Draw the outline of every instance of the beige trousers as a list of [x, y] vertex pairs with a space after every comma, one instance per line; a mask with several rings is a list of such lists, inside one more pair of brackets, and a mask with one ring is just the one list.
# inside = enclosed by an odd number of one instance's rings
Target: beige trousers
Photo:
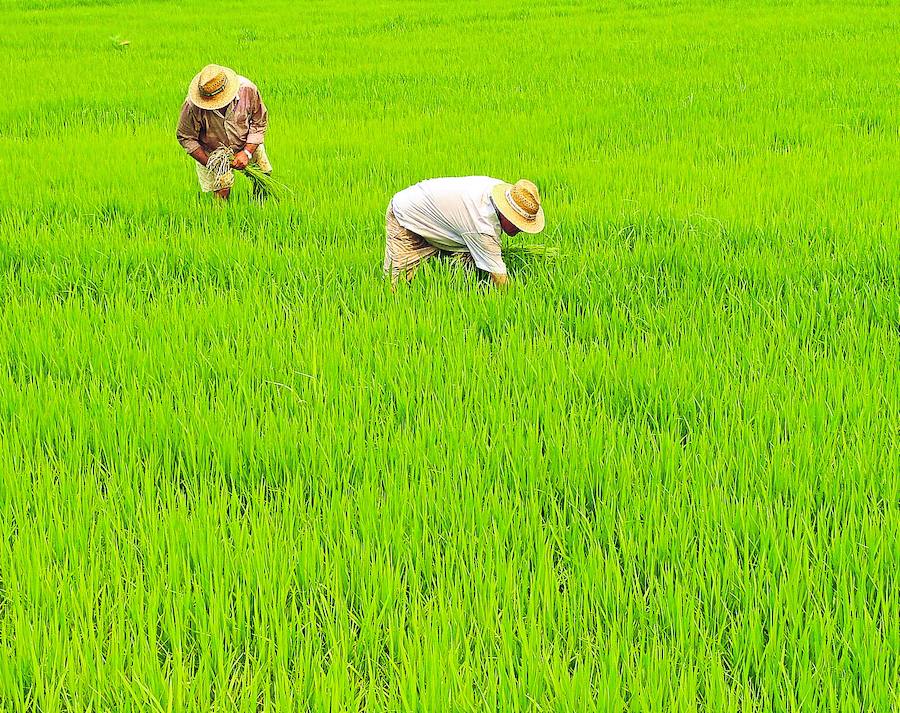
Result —
[[424, 261], [432, 257], [443, 254], [449, 256], [467, 269], [474, 269], [474, 262], [468, 252], [445, 252], [427, 242], [425, 238], [410, 231], [400, 224], [389, 203], [386, 214], [386, 245], [383, 269], [385, 273], [390, 272], [392, 280], [395, 284], [401, 275], [406, 279], [411, 279], [417, 267]]

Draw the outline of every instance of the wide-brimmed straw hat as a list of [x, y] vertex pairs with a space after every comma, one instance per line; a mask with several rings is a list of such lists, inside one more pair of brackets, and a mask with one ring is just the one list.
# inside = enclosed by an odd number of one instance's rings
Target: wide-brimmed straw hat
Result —
[[195, 76], [190, 85], [188, 94], [192, 103], [203, 109], [216, 110], [226, 106], [236, 97], [239, 87], [238, 75], [231, 69], [214, 64], [210, 64], [205, 67]]
[[523, 232], [533, 234], [541, 232], [545, 226], [545, 219], [537, 186], [529, 180], [521, 179], [514, 184], [501, 183], [492, 188], [492, 197], [496, 207], [504, 217]]

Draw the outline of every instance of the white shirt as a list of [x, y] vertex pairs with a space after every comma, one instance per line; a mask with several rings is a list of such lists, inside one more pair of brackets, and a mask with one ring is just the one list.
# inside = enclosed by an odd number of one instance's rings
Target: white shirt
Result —
[[489, 177], [474, 176], [439, 178], [422, 181], [396, 194], [392, 200], [393, 212], [401, 226], [423, 238], [430, 244], [442, 250], [453, 252], [470, 251], [477, 268], [496, 274], [505, 274], [507, 270], [501, 255], [500, 244], [501, 226], [491, 199], [491, 189], [502, 181]]

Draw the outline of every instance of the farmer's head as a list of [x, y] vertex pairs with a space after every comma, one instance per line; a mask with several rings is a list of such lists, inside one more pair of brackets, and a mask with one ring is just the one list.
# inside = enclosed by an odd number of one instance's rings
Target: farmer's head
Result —
[[239, 80], [237, 74], [231, 69], [210, 63], [195, 76], [190, 85], [188, 95], [192, 103], [202, 109], [218, 110], [228, 106], [236, 96], [239, 89]]
[[519, 228], [509, 221], [502, 213], [498, 211], [498, 215], [501, 227], [503, 232], [510, 236], [514, 236], [521, 232]]
[[511, 236], [524, 232], [531, 234], [539, 233], [543, 230], [545, 223], [544, 213], [541, 205], [539, 192], [536, 185], [530, 181], [521, 179], [514, 184], [500, 183], [492, 189], [492, 198], [503, 232]]

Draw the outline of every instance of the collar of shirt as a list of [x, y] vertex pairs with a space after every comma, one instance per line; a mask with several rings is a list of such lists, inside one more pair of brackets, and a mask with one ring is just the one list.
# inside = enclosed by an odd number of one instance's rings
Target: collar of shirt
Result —
[[235, 107], [238, 101], [238, 97], [236, 96], [229, 104], [222, 108], [214, 110], [213, 111], [224, 119], [227, 118], [228, 113]]

